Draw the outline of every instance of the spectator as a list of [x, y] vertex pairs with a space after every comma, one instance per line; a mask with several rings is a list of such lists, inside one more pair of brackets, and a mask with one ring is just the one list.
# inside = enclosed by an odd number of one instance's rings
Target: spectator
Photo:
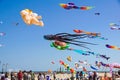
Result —
[[22, 80], [23, 78], [23, 74], [21, 70], [20, 70], [17, 75], [18, 79], [18, 80]]

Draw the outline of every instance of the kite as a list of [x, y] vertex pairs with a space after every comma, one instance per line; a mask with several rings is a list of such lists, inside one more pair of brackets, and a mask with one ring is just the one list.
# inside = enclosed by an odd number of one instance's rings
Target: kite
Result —
[[0, 36], [4, 36], [6, 34], [4, 32], [0, 32]]
[[108, 57], [105, 55], [103, 55], [99, 54], [98, 56], [107, 60], [111, 58], [109, 57]]
[[81, 50], [74, 49], [70, 49], [70, 50], [74, 50], [73, 51], [78, 53], [82, 55], [86, 55], [84, 56], [91, 55], [85, 51]]
[[100, 62], [101, 65], [105, 67], [109, 67], [110, 68], [110, 72], [112, 75], [112, 70], [113, 68], [117, 68], [120, 69], [120, 64], [116, 63], [108, 64], [106, 64], [102, 62]]
[[71, 62], [72, 61], [72, 57], [70, 55], [69, 57], [68, 55], [67, 60]]
[[53, 61], [50, 63], [55, 64]]
[[95, 13], [95, 15], [100, 15], [100, 13]]
[[17, 22], [13, 24], [16, 26], [18, 26], [20, 24]]
[[60, 50], [64, 50], [69, 48], [69, 44], [65, 43], [66, 42], [54, 41], [56, 42], [52, 42], [50, 46], [52, 47], [56, 47], [55, 48]]
[[51, 35], [44, 35], [44, 39], [52, 41], [54, 41], [52, 44], [52, 46], [58, 49], [60, 48], [60, 50], [64, 50], [69, 48], [68, 45], [69, 44], [71, 44], [82, 47], [89, 49], [89, 48], [83, 45], [88, 44], [97, 45], [92, 43], [87, 42], [79, 41], [79, 39], [82, 39], [86, 37], [89, 37], [89, 35], [85, 34], [76, 34], [62, 33], [57, 33], [59, 34]]
[[61, 60], [58, 62], [66, 68], [64, 69], [66, 69], [72, 73], [75, 73], [75, 70], [74, 69], [69, 67], [69, 65], [65, 63]]
[[80, 9], [83, 10], [89, 10], [93, 8], [92, 6], [81, 6]]
[[100, 57], [107, 60], [111, 58], [109, 57], [108, 57], [105, 55], [100, 54], [93, 52], [89, 51], [85, 51], [81, 50], [71, 49], [72, 50], [75, 52], [76, 52], [82, 55], [89, 56], [91, 54], [97, 56], [95, 57]]
[[89, 65], [86, 60], [84, 61], [79, 61], [81, 60], [77, 61], [83, 64], [88, 65]]
[[78, 69], [80, 65], [76, 62], [75, 63], [75, 68]]
[[117, 50], [120, 50], [120, 48], [119, 47], [107, 44], [105, 45], [108, 49], [109, 48]]
[[109, 27], [113, 30], [120, 30], [120, 28], [118, 27]]
[[105, 67], [111, 67], [112, 66], [114, 68], [119, 68], [120, 70], [120, 64], [118, 63], [107, 64], [102, 62], [100, 62], [101, 65]]
[[110, 29], [115, 30], [120, 30], [120, 27], [117, 26], [120, 26], [120, 25], [119, 25], [115, 23], [111, 23], [109, 24], [110, 28]]
[[94, 7], [88, 6], [83, 6], [79, 7], [77, 6], [73, 3], [66, 3], [68, 4], [61, 3], [60, 6], [65, 9], [68, 10], [75, 9], [88, 10], [92, 9]]
[[33, 25], [32, 24], [40, 26], [44, 26], [44, 24], [42, 20], [41, 19], [43, 18], [36, 13], [33, 13], [33, 11], [28, 9], [24, 9], [26, 10], [22, 10], [20, 13], [24, 22], [29, 25]]
[[102, 34], [99, 33], [89, 32], [82, 30], [81, 30], [76, 29], [72, 31], [76, 32], [74, 33], [81, 34], [83, 33], [89, 35], [89, 38], [98, 38], [104, 40], [109, 40], [107, 38], [99, 36]]
[[114, 23], [110, 23], [109, 26], [111, 27], [116, 26], [120, 26], [118, 24]]
[[94, 37], [102, 35], [100, 33], [88, 32], [87, 32], [83, 30], [80, 30], [76, 29], [72, 31], [76, 32], [75, 33], [79, 34], [83, 33], [89, 35], [91, 36], [89, 37]]
[[97, 55], [95, 56], [100, 55], [94, 52], [88, 51], [79, 50], [71, 48], [70, 45], [71, 44], [82, 47], [89, 49], [89, 48], [84, 45], [86, 44], [97, 45], [92, 43], [80, 41], [79, 40], [84, 38], [89, 37], [92, 35], [93, 36], [98, 36], [101, 34], [97, 33], [92, 33], [92, 34], [88, 32], [84, 32], [86, 33], [74, 34], [64, 33], [60, 33], [53, 35], [46, 35], [42, 36], [44, 37], [44, 39], [48, 40], [53, 41], [50, 46], [55, 48], [59, 50], [71, 50], [80, 54], [83, 55], [87, 56], [88, 55], [92, 54], [93, 55]]
[[98, 70], [98, 69], [92, 66], [89, 67], [94, 70]]

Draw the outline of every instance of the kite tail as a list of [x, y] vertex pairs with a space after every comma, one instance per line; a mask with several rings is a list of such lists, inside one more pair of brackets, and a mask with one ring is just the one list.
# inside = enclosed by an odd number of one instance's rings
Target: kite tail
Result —
[[71, 51], [77, 52], [77, 53], [82, 55], [88, 53], [86, 51], [80, 50], [70, 48], [67, 50], [73, 50]]

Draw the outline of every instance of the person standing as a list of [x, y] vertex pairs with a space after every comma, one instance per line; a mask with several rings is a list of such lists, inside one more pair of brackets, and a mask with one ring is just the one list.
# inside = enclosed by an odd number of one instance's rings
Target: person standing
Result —
[[33, 73], [31, 69], [30, 71], [31, 76], [31, 80], [35, 80], [35, 76], [34, 71]]
[[8, 77], [9, 75], [6, 71], [5, 76], [5, 80], [10, 80]]
[[18, 75], [17, 73], [18, 80], [22, 80], [23, 78], [23, 74], [21, 70], [19, 70]]
[[26, 71], [24, 71], [23, 74], [23, 80], [28, 80], [28, 75]]
[[97, 74], [94, 70], [93, 75], [93, 80], [97, 80]]
[[44, 80], [44, 76], [40, 73], [39, 72], [38, 79], [39, 80]]
[[79, 80], [79, 72], [77, 72], [76, 75], [76, 80]]

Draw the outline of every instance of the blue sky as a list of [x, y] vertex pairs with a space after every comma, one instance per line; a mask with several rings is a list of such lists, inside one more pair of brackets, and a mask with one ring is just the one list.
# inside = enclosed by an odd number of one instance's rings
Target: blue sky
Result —
[[[120, 51], [109, 49], [105, 47], [105, 44], [109, 44], [114, 45], [120, 47], [120, 35], [119, 37], [120, 31], [119, 31], [110, 30], [109, 25], [109, 23], [113, 22], [119, 24], [120, 24], [120, 0], [11, 0], [0, 0], [0, 21], [3, 21], [3, 24], [0, 24], [0, 32], [5, 32], [6, 34], [5, 36], [1, 37], [0, 38], [0, 43], [4, 44], [6, 46], [1, 47], [0, 50], [0, 59], [2, 63], [9, 63], [8, 68], [13, 69], [17, 69], [28, 70], [32, 69], [33, 70], [46, 70], [50, 69], [55, 70], [59, 67], [60, 67], [59, 62], [60, 59], [63, 60], [71, 66], [73, 67], [74, 66], [74, 62], [76, 62], [79, 60], [88, 60], [89, 63], [92, 64], [97, 60], [103, 61], [107, 63], [112, 63], [116, 62], [120, 63], [119, 57], [120, 55]], [[88, 56], [88, 57], [80, 55], [72, 51], [66, 51], [68, 50], [62, 51], [56, 50], [56, 49], [49, 46], [51, 42], [44, 39], [43, 36], [47, 34], [54, 34], [62, 32], [73, 33], [73, 29], [79, 29], [88, 31], [93, 32], [100, 32], [102, 36], [108, 38], [108, 40], [107, 41], [98, 39], [86, 39], [88, 40], [83, 39], [80, 41], [85, 41], [98, 44], [100, 45], [87, 45], [92, 51], [97, 52], [102, 54], [106, 54], [106, 55], [111, 57], [112, 58], [108, 61], [105, 60], [100, 58], [99, 59], [94, 56]], [[37, 13], [42, 16], [44, 24], [45, 24], [44, 27], [39, 27], [35, 25], [33, 25], [29, 26], [24, 23], [20, 15], [20, 11], [24, 9], [29, 9], [33, 10], [33, 12]], [[94, 6], [94, 8], [90, 10], [86, 11], [78, 10], [66, 10], [60, 7], [59, 4], [62, 3], [69, 3], [67, 2], [72, 2], [76, 4], [78, 6]], [[68, 62], [66, 59], [67, 56], [71, 56], [74, 60], [72, 62]], [[76, 49], [77, 49], [88, 50], [77, 46], [69, 45], [72, 47]], [[95, 15], [96, 12], [99, 12], [101, 14], [99, 16]], [[51, 60], [55, 62], [55, 65], [51, 64]], [[19, 23], [18, 27], [17, 25], [16, 27], [15, 23]]]

